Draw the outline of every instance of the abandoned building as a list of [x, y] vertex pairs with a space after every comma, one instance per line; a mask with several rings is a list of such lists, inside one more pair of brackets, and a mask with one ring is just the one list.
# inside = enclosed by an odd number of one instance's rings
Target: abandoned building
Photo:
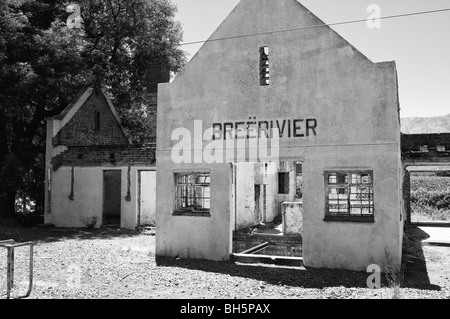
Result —
[[[302, 256], [304, 266], [364, 270], [371, 264], [399, 266], [401, 261], [404, 215], [402, 191], [403, 172], [401, 158], [400, 124], [396, 62], [374, 63], [296, 0], [242, 0], [171, 83], [160, 84], [158, 90], [156, 184], [156, 255], [226, 261], [244, 249], [248, 233], [261, 232], [261, 237], [252, 236], [253, 244], [269, 241], [287, 257]], [[262, 152], [257, 141], [271, 138], [270, 151], [276, 153], [275, 157], [254, 156], [254, 152]], [[318, 25], [322, 26], [285, 32], [270, 32]], [[258, 226], [272, 224], [271, 234]]]
[[[155, 146], [145, 147], [131, 145], [126, 133], [121, 125], [118, 115], [105, 90], [98, 87], [89, 87], [81, 92], [58, 116], [47, 119], [46, 162], [45, 223], [63, 227], [99, 227], [103, 225], [114, 225], [130, 229], [140, 225], [154, 223], [156, 218], [155, 209]], [[156, 108], [156, 94], [152, 105]]]
[[[59, 115], [49, 119], [47, 125], [45, 222], [64, 227], [83, 227], [96, 220], [95, 227], [112, 224], [127, 228], [156, 222], [156, 256], [164, 256], [218, 260], [244, 260], [251, 254], [282, 256], [295, 264], [299, 258], [304, 266], [364, 270], [371, 264], [400, 266], [404, 223], [409, 217], [409, 168], [450, 162], [449, 135], [401, 135], [396, 62], [374, 63], [296, 0], [242, 0], [181, 72], [168, 84], [168, 72], [154, 72], [152, 101], [149, 114], [156, 143], [148, 147], [131, 145], [112, 104], [104, 89], [88, 87]], [[292, 31], [273, 33], [274, 29]], [[293, 30], [305, 26], [321, 26]]]

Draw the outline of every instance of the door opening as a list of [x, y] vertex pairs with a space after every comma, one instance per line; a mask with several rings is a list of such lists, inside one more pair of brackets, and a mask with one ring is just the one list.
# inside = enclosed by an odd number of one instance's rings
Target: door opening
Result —
[[138, 183], [139, 187], [138, 196], [138, 203], [139, 209], [137, 225], [139, 227], [145, 225], [155, 226], [156, 220], [156, 171], [152, 170], [142, 170], [138, 172]]
[[[258, 246], [257, 254], [297, 257], [301, 257], [302, 245], [303, 206], [302, 208], [303, 192], [302, 163], [295, 161], [288, 161], [284, 162], [250, 163], [246, 162], [234, 164], [234, 172], [235, 216], [233, 234], [233, 253], [240, 253], [249, 251], [256, 252], [252, 248]], [[266, 242], [270, 244], [261, 245]]]
[[418, 223], [441, 222], [450, 222], [450, 166], [446, 165], [414, 166], [411, 165], [406, 168], [409, 175], [409, 193], [406, 200], [410, 202], [406, 204], [409, 206], [409, 219], [412, 224]]
[[121, 223], [121, 170], [105, 170], [103, 173], [103, 225], [106, 226], [116, 227], [120, 227]]

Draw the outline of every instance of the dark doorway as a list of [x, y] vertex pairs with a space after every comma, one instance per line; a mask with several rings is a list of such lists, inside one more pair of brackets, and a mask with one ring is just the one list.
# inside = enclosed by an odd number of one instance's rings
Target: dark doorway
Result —
[[103, 177], [103, 189], [104, 187], [103, 195], [103, 225], [120, 227], [121, 219], [121, 170], [105, 170]]

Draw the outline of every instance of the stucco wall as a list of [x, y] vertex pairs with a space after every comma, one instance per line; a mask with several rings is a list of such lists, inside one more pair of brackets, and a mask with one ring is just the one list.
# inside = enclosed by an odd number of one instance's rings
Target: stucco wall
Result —
[[279, 163], [275, 162], [271, 162], [273, 163], [268, 163], [267, 173], [267, 208], [266, 221], [269, 222], [273, 221], [273, 219], [281, 214], [281, 211], [279, 210], [278, 191], [278, 173], [277, 175]]
[[[171, 204], [174, 200], [172, 170], [183, 168], [171, 160], [171, 149], [175, 142], [170, 139], [174, 128], [184, 127], [194, 132], [194, 120], [201, 120], [205, 130], [214, 123], [235, 122], [256, 117], [256, 120], [301, 119], [317, 119], [316, 134], [294, 137], [283, 136], [280, 140], [280, 161], [303, 160], [304, 195], [303, 240], [304, 261], [307, 266], [365, 270], [369, 263], [381, 263], [386, 250], [395, 264], [399, 264], [401, 253], [401, 199], [399, 186], [400, 160], [400, 136], [396, 68], [394, 62], [373, 63], [328, 27], [322, 27], [211, 42], [207, 42], [172, 83], [159, 85], [158, 107], [157, 198], [158, 221], [157, 242], [157, 254], [178, 255], [183, 249], [196, 252], [186, 255], [212, 259], [227, 259], [231, 250], [228, 221], [232, 212], [226, 210], [231, 199], [227, 178], [231, 174], [228, 164], [216, 164], [211, 167], [213, 191], [220, 194], [220, 199], [211, 203], [211, 220], [220, 219], [218, 223], [202, 218], [172, 216]], [[373, 169], [375, 205], [375, 223], [324, 222], [325, 197], [323, 173], [327, 169], [356, 168]], [[243, 0], [210, 38], [216, 38], [321, 24], [319, 20], [295, 0]], [[259, 86], [259, 50], [260, 46], [270, 46], [270, 86]], [[189, 169], [202, 168], [204, 164], [190, 164]]]
[[99, 227], [103, 222], [103, 170], [121, 170], [121, 227], [131, 229], [137, 226], [138, 202], [138, 180], [137, 175], [139, 169], [149, 169], [146, 167], [131, 167], [130, 172], [130, 201], [126, 201], [128, 182], [128, 167], [74, 167], [74, 187], [73, 192], [74, 196], [73, 200], [68, 199], [71, 189], [71, 167], [64, 166], [55, 171], [51, 171], [51, 202], [50, 213], [45, 214], [45, 222], [54, 224], [58, 227], [86, 227], [81, 218], [97, 216], [98, 221], [95, 227]]
[[236, 223], [237, 230], [255, 225], [259, 223], [259, 217], [257, 214], [255, 199], [255, 163], [240, 163], [236, 167], [237, 170], [236, 175], [236, 185], [237, 189], [236, 196], [236, 209], [237, 225]]
[[102, 221], [102, 191], [95, 192], [91, 190], [102, 190], [103, 178], [103, 174], [101, 169], [93, 168], [75, 168], [74, 173], [74, 200], [69, 200], [69, 195], [71, 191], [71, 167], [63, 167], [52, 172], [51, 191], [52, 200], [50, 209], [51, 213], [45, 216], [49, 219], [45, 221], [55, 224], [58, 227], [85, 227], [81, 219], [89, 217], [97, 217], [98, 221], [96, 226], [99, 227]]
[[[383, 147], [346, 147], [346, 155], [341, 155], [337, 159], [325, 155], [331, 153], [329, 148], [321, 153], [307, 157], [304, 165], [303, 230], [303, 248], [305, 265], [313, 267], [342, 268], [361, 270], [371, 264], [377, 264], [381, 265], [391, 257], [393, 265], [399, 265], [401, 254], [401, 232], [399, 228], [401, 211], [398, 184], [397, 148], [393, 146], [390, 150]], [[325, 186], [323, 174], [323, 170], [332, 168], [367, 169], [373, 169], [373, 174], [375, 219], [375, 223], [323, 222], [325, 207]], [[380, 153], [383, 153], [383, 161], [380, 160]]]
[[[159, 161], [157, 165], [157, 195], [156, 208], [157, 212], [156, 229], [156, 255], [165, 256], [177, 256], [181, 258], [198, 258], [216, 260], [228, 260], [232, 245], [232, 227], [230, 209], [231, 204], [232, 180], [232, 170], [229, 164], [220, 165], [214, 164], [197, 166], [181, 164], [175, 167], [166, 161]], [[175, 187], [174, 173], [180, 171], [211, 171], [211, 217], [173, 216], [174, 209]]]

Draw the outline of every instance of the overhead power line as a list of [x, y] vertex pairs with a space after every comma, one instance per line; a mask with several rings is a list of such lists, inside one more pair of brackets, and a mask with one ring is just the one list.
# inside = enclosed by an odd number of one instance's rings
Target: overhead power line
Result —
[[[295, 28], [276, 30], [256, 33], [226, 37], [206, 40], [189, 42], [181, 43], [180, 46], [184, 46], [189, 45], [226, 40], [257, 36], [268, 34], [272, 34], [279, 33], [288, 32], [307, 29], [323, 27], [328, 26], [333, 26], [349, 24], [367, 22], [369, 19], [360, 19], [358, 20], [354, 20], [332, 23], [307, 26]], [[450, 11], [450, 8], [441, 9], [435, 10], [418, 12], [402, 14], [387, 16], [378, 18], [370, 19], [371, 20], [383, 20], [404, 17], [422, 15]]]
[[[352, 20], [340, 22], [325, 24], [327, 23], [322, 24], [306, 26], [295, 28], [277, 30], [255, 33], [212, 39], [191, 42], [187, 42], [179, 44], [181, 46], [206, 43], [207, 42], [213, 42], [234, 39], [256, 36], [268, 34], [272, 34], [295, 31], [322, 27], [329, 26], [334, 26], [366, 22], [370, 19], [366, 19]], [[377, 18], [370, 20], [385, 20], [389, 19], [405, 17], [421, 15], [437, 13], [443, 12], [450, 11], [450, 8], [440, 9], [434, 10], [417, 12], [394, 15]], [[53, 63], [35, 64], [31, 66], [33, 67], [44, 66], [61, 64], [66, 62], [54, 62]], [[27, 12], [30, 13], [37, 13], [52, 10], [57, 7], [52, 7], [50, 8]], [[13, 18], [13, 16], [8, 17], [4, 17], [3, 19]], [[15, 16], [25, 15], [23, 14], [19, 14]]]

